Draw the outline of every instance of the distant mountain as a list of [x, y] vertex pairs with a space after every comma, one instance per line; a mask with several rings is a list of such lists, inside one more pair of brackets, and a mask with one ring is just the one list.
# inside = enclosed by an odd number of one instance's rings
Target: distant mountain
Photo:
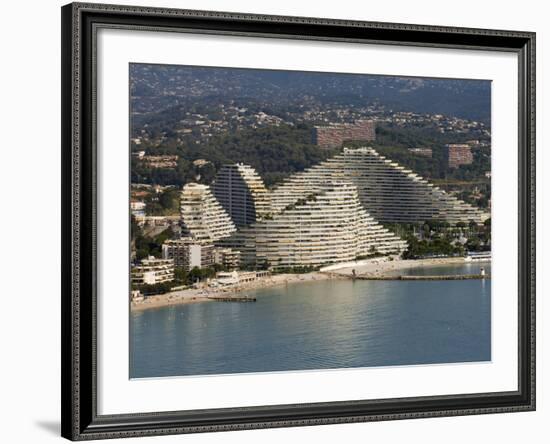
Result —
[[490, 123], [491, 101], [491, 82], [486, 80], [441, 79], [368, 75], [246, 69], [132, 64], [130, 70], [132, 109], [137, 114], [155, 113], [174, 106], [202, 101], [209, 102], [230, 100], [242, 105], [248, 102], [270, 106], [363, 106], [378, 104], [395, 111], [410, 111], [419, 113], [442, 114]]

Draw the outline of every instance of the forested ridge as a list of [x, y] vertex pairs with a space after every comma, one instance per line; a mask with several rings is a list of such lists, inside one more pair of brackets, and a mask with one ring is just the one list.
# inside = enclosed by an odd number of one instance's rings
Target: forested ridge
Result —
[[[199, 182], [210, 184], [217, 170], [224, 164], [241, 162], [251, 166], [260, 174], [267, 186], [270, 186], [295, 172], [303, 170], [335, 154], [338, 150], [323, 150], [311, 143], [311, 127], [304, 125], [296, 127], [283, 125], [257, 129], [247, 129], [213, 137], [210, 141], [200, 145], [190, 144], [167, 143], [150, 151], [155, 154], [175, 154], [179, 156], [177, 169], [148, 169], [138, 159], [133, 160], [132, 171], [132, 183], [155, 183], [165, 185], [181, 185], [194, 180], [200, 175]], [[204, 159], [211, 163], [200, 167], [194, 165], [193, 160]]]

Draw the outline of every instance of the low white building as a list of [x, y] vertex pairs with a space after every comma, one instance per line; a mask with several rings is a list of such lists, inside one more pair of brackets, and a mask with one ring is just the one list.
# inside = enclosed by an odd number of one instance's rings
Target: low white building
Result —
[[235, 271], [224, 272], [220, 272], [216, 273], [216, 278], [215, 282], [221, 285], [235, 285], [246, 282], [252, 282], [265, 277], [269, 276], [270, 272], [266, 270], [258, 271]]
[[239, 275], [237, 271], [233, 271], [231, 272], [218, 272], [216, 275], [216, 281], [221, 285], [235, 285], [239, 283]]
[[137, 216], [145, 216], [145, 212], [146, 204], [145, 202], [137, 201], [131, 201], [130, 206], [132, 215]]
[[150, 255], [147, 259], [143, 259], [140, 265], [138, 265], [132, 268], [131, 279], [133, 284], [141, 285], [146, 284], [152, 285], [165, 282], [169, 282], [174, 280], [174, 261], [170, 259], [158, 259]]
[[140, 302], [144, 300], [144, 296], [141, 294], [140, 290], [132, 290], [131, 293], [131, 301], [134, 302]]

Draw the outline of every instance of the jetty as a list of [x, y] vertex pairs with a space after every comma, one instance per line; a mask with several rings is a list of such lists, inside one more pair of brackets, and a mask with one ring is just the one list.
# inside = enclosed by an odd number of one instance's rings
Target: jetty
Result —
[[353, 279], [364, 280], [401, 280], [414, 281], [427, 280], [431, 281], [440, 280], [463, 280], [486, 279], [490, 279], [490, 275], [484, 274], [463, 274], [459, 275], [402, 275], [392, 276], [384, 275], [386, 276], [372, 275], [361, 275], [349, 276]]
[[215, 301], [226, 302], [256, 302], [256, 297], [246, 296], [238, 296], [224, 295], [222, 296], [208, 296], [207, 299]]

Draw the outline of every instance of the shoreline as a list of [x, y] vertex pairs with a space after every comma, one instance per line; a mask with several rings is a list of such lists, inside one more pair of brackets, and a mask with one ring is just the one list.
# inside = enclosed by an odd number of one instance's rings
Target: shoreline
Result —
[[[408, 259], [390, 260], [387, 257], [374, 259], [367, 263], [343, 268], [331, 271], [331, 273], [340, 275], [351, 278], [354, 269], [357, 276], [374, 277], [397, 278], [398, 276], [392, 273], [397, 271], [414, 268], [450, 265], [457, 264], [462, 265], [471, 264], [472, 262], [466, 262], [463, 257], [432, 258], [430, 259]], [[473, 262], [479, 263], [490, 262], [488, 261]]]
[[215, 300], [216, 297], [229, 297], [241, 292], [301, 282], [305, 282], [318, 281], [332, 279], [342, 279], [346, 277], [317, 272], [311, 272], [303, 274], [277, 274], [233, 286], [214, 288], [209, 287], [193, 288], [171, 292], [160, 295], [149, 296], [142, 301], [136, 302], [132, 301], [130, 304], [131, 311], [139, 311], [154, 308], [203, 302], [220, 302]]
[[148, 297], [139, 302], [131, 301], [130, 306], [131, 311], [137, 311], [170, 306], [206, 302], [221, 302], [214, 299], [217, 297], [230, 297], [238, 293], [259, 289], [302, 282], [307, 282], [334, 279], [350, 279], [355, 271], [357, 277], [384, 279], [399, 279], [399, 275], [393, 274], [397, 271], [414, 268], [458, 264], [469, 264], [461, 257], [422, 259], [390, 260], [386, 257], [373, 259], [367, 262], [363, 261], [359, 264], [335, 270], [323, 272], [318, 271], [302, 274], [277, 274], [233, 286], [213, 288], [205, 286], [198, 288], [191, 288]]

